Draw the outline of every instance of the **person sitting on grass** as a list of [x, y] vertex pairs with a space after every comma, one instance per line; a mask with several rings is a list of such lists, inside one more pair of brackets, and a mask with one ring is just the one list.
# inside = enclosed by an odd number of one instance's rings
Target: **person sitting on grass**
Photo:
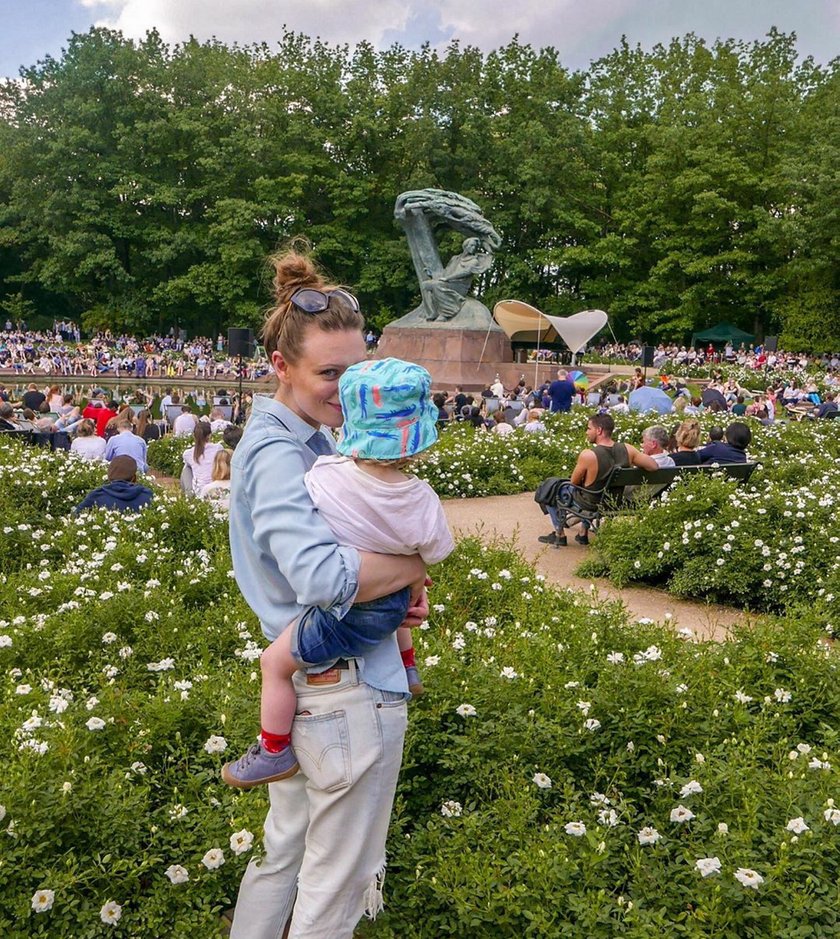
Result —
[[126, 417], [118, 420], [117, 425], [117, 434], [109, 438], [106, 443], [105, 454], [105, 459], [110, 461], [119, 456], [129, 456], [134, 459], [138, 470], [143, 473], [147, 473], [147, 444], [143, 438], [134, 433], [134, 428], [131, 420]]
[[95, 507], [103, 507], [120, 511], [138, 511], [153, 500], [152, 491], [136, 482], [137, 462], [130, 456], [123, 455], [114, 457], [108, 465], [108, 483], [88, 493], [82, 501], [73, 511], [77, 514], [88, 508]]
[[[431, 377], [423, 367], [394, 358], [361, 362], [349, 367], [339, 379], [339, 398], [344, 419], [336, 455], [321, 455], [305, 477], [306, 487], [321, 516], [326, 520], [340, 544], [380, 554], [419, 555], [427, 566], [441, 561], [452, 552], [454, 544], [440, 501], [427, 483], [405, 472], [412, 460], [436, 442], [438, 409], [431, 399]], [[261, 736], [242, 758], [224, 765], [221, 778], [231, 786], [244, 789], [288, 778], [298, 772], [298, 762], [291, 745], [291, 731], [296, 709], [296, 692], [291, 678], [300, 669], [322, 672], [340, 661], [370, 654], [370, 648], [390, 638], [395, 631], [412, 695], [422, 694], [423, 688], [415, 661], [410, 628], [401, 625], [405, 620], [412, 592], [408, 587], [374, 601], [354, 604], [341, 621], [317, 606], [307, 610], [262, 653]], [[331, 449], [324, 439], [322, 454]]]
[[[589, 419], [585, 435], [592, 448], [583, 450], [579, 455], [570, 480], [556, 480], [557, 484], [550, 496], [545, 500], [535, 498], [539, 503], [544, 513], [550, 515], [555, 530], [537, 540], [558, 547], [568, 545], [565, 531], [568, 511], [577, 507], [586, 510], [596, 510], [600, 497], [600, 493], [614, 467], [635, 466], [648, 471], [653, 471], [659, 468], [655, 460], [628, 444], [613, 441], [612, 436], [615, 426], [614, 420], [610, 414], [596, 414]], [[580, 544], [589, 544], [588, 530], [589, 522], [582, 521], [583, 532], [575, 535], [575, 540]], [[547, 480], [539, 490], [546, 486]]]
[[70, 451], [81, 458], [90, 461], [105, 460], [106, 443], [104, 439], [96, 435], [96, 425], [94, 421], [89, 419], [83, 419], [77, 429], [77, 434], [70, 447]]

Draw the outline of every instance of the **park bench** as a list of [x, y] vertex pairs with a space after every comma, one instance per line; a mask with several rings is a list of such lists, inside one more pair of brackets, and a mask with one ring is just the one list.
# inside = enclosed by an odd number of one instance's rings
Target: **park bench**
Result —
[[25, 443], [32, 443], [33, 435], [33, 430], [29, 428], [21, 428], [19, 429], [0, 429], [0, 435], [19, 440]]
[[[756, 467], [756, 463], [747, 462], [715, 465], [696, 465], [661, 468], [654, 471], [646, 471], [636, 467], [617, 467], [612, 470], [603, 487], [597, 490], [574, 486], [572, 494], [572, 505], [557, 506], [565, 511], [568, 519], [577, 519], [587, 522], [591, 528], [597, 528], [605, 516], [646, 504], [659, 498], [675, 480], [700, 474], [709, 475], [722, 472], [728, 478], [736, 480], [740, 484], [746, 484]], [[589, 507], [582, 507], [585, 502]]]

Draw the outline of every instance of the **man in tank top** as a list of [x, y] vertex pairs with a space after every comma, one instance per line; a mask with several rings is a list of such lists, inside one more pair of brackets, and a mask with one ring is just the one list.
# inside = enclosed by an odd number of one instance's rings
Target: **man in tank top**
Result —
[[[590, 418], [585, 435], [592, 448], [583, 450], [579, 455], [570, 480], [559, 487], [556, 507], [550, 505], [546, 507], [555, 529], [551, 534], [538, 537], [540, 542], [560, 547], [568, 544], [565, 532], [567, 513], [562, 505], [591, 509], [596, 507], [599, 497], [591, 497], [573, 487], [580, 487], [596, 491], [602, 488], [613, 468], [633, 466], [652, 472], [658, 468], [655, 460], [628, 444], [613, 441], [614, 421], [610, 414], [596, 414]], [[584, 520], [582, 533], [575, 534], [575, 540], [581, 544], [589, 544], [588, 525]]]

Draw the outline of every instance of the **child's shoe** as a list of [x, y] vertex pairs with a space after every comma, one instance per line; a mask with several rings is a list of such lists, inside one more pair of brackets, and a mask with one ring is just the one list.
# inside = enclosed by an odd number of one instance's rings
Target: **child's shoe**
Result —
[[418, 669], [414, 666], [410, 666], [406, 668], [406, 675], [409, 686], [409, 690], [413, 698], [417, 698], [423, 694], [425, 690]]
[[222, 780], [229, 785], [241, 789], [249, 789], [261, 785], [282, 780], [292, 776], [298, 771], [299, 765], [291, 745], [275, 754], [265, 750], [259, 740], [240, 759], [225, 764], [221, 772]]

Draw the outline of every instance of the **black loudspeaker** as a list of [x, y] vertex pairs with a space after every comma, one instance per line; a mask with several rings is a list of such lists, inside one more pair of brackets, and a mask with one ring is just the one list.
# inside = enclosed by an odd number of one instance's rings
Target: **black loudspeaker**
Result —
[[655, 347], [648, 345], [644, 345], [642, 352], [642, 367], [644, 368], [653, 367], [654, 363], [654, 359]]
[[241, 356], [244, 358], [251, 358], [254, 354], [254, 338], [253, 331], [248, 328], [228, 328], [228, 354], [233, 357]]
[[777, 352], [778, 344], [778, 336], [767, 336], [764, 343], [764, 348], [765, 352]]

